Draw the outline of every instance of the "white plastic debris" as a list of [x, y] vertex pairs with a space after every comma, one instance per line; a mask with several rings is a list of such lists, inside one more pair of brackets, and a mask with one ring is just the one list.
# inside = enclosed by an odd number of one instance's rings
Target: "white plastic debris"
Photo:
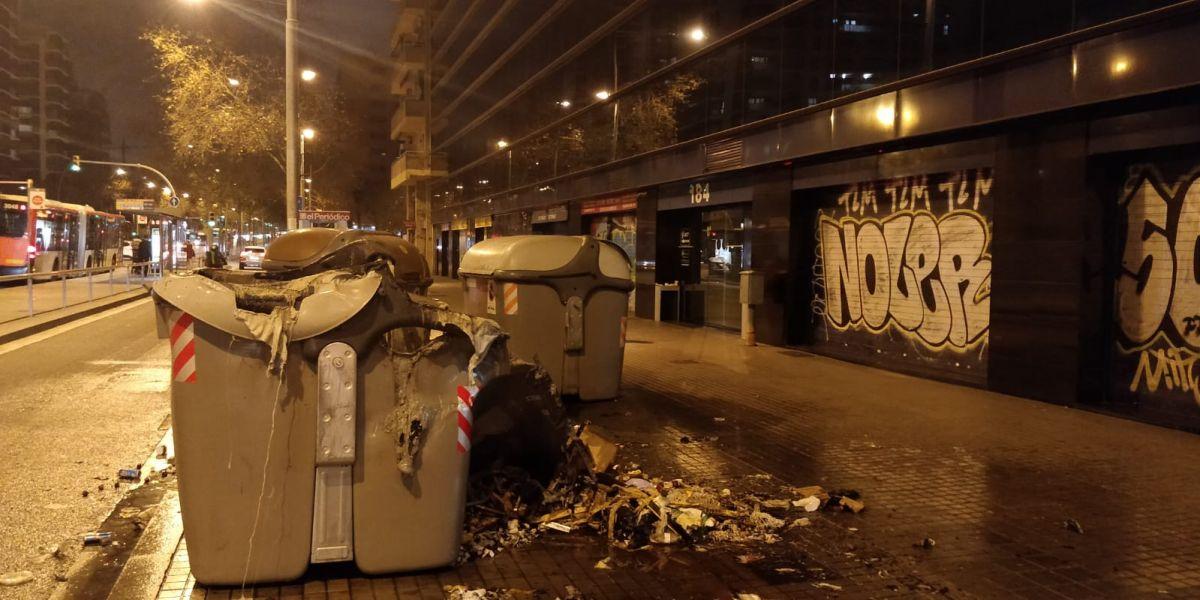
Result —
[[5, 586], [15, 586], [22, 585], [31, 581], [34, 579], [34, 574], [30, 571], [25, 570], [6, 573], [0, 576], [0, 585]]
[[802, 508], [807, 512], [814, 512], [820, 509], [821, 501], [817, 496], [809, 496], [798, 500], [793, 501], [792, 505], [798, 508]]

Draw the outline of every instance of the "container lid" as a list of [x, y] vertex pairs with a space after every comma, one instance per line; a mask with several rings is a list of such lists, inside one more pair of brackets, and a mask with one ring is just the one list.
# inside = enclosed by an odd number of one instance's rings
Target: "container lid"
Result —
[[[461, 259], [459, 274], [494, 277], [498, 272], [522, 272], [527, 274], [542, 273], [552, 274], [568, 266], [593, 239], [587, 236], [531, 235], [520, 235], [488, 239], [474, 244]], [[598, 260], [593, 273], [608, 277], [629, 279], [631, 267], [627, 258], [619, 247], [610, 243], [601, 243], [599, 247]]]
[[300, 340], [326, 333], [350, 319], [367, 305], [380, 287], [381, 276], [374, 272], [356, 275], [341, 271], [328, 271], [318, 274], [278, 283], [271, 286], [226, 284], [197, 273], [168, 276], [155, 283], [152, 288], [156, 296], [197, 319], [234, 336], [250, 339], [257, 338], [246, 321], [252, 312], [239, 306], [247, 306], [247, 297], [255, 295], [255, 288], [261, 288], [260, 296], [291, 296], [299, 299], [290, 338]]
[[407, 285], [428, 285], [431, 281], [427, 264], [415, 245], [398, 236], [387, 233], [356, 230], [338, 230], [326, 228], [307, 228], [286, 233], [269, 244], [263, 257], [263, 269], [267, 271], [280, 271], [294, 269], [322, 270], [348, 268], [382, 258], [388, 260], [392, 264], [394, 277]]

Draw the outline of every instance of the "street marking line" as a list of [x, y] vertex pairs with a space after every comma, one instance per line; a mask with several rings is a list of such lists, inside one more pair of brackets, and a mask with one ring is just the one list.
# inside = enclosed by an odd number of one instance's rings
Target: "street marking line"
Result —
[[106, 311], [64, 324], [40, 333], [0, 346], [0, 356], [46, 340], [75, 329], [114, 315], [136, 308], [152, 301], [152, 298], [145, 298]]

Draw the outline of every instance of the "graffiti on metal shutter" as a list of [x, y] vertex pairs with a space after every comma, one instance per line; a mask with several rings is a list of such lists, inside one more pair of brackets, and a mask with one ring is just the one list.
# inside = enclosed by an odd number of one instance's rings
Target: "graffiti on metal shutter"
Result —
[[820, 205], [816, 219], [816, 250], [813, 277], [813, 312], [821, 342], [845, 355], [873, 356], [871, 362], [922, 361], [925, 369], [972, 371], [966, 378], [981, 379], [986, 369], [985, 353], [990, 322], [991, 261], [991, 169], [978, 169], [945, 174], [917, 176], [855, 184], [832, 191]]
[[1197, 262], [1197, 251], [1200, 244], [1200, 170], [1191, 172], [1174, 181], [1169, 180], [1152, 166], [1133, 167], [1125, 184], [1119, 207], [1118, 235], [1119, 267], [1114, 285], [1117, 338], [1116, 385], [1127, 385], [1128, 391], [1138, 396], [1167, 400], [1174, 399], [1200, 403], [1199, 378], [1195, 368], [1200, 348], [1200, 266]]

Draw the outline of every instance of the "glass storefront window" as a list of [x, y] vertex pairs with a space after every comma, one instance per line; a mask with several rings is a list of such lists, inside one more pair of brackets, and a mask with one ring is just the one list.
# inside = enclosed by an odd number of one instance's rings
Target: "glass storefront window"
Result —
[[734, 329], [740, 328], [741, 319], [740, 288], [740, 272], [749, 267], [749, 231], [747, 225], [747, 212], [744, 206], [704, 210], [701, 219], [700, 270], [700, 283], [704, 297], [704, 322], [708, 325]]

